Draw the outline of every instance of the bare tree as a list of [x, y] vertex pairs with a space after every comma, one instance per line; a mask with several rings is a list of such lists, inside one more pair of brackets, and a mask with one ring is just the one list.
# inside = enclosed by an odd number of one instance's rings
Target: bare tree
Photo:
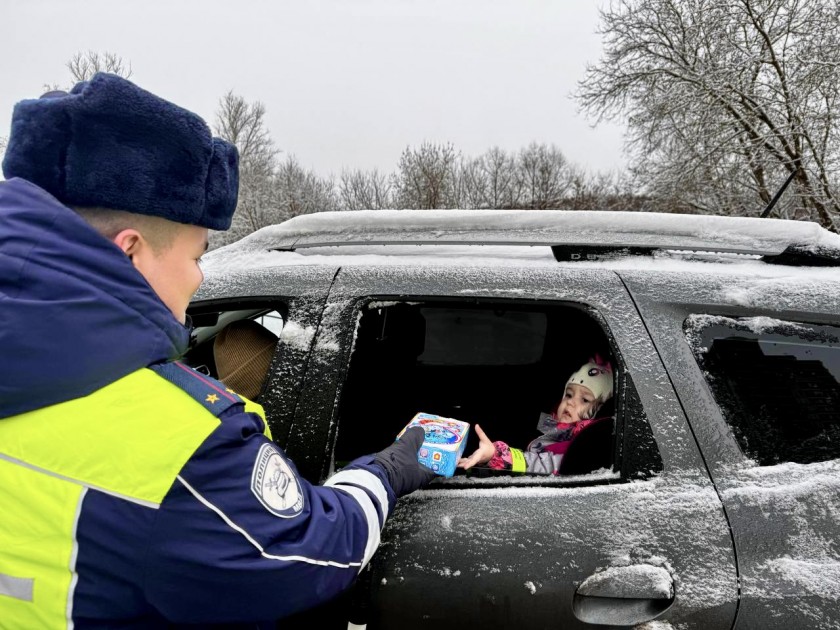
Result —
[[547, 146], [543, 144], [532, 143], [520, 152], [518, 159], [518, 176], [522, 191], [525, 207], [536, 209], [558, 208], [562, 207], [564, 197], [570, 185], [570, 175], [567, 161], [560, 150], [554, 146]]
[[265, 106], [259, 101], [251, 103], [229, 90], [220, 100], [214, 126], [214, 132], [237, 147], [240, 159], [239, 164], [240, 185], [238, 203], [230, 233], [223, 237], [216, 236], [213, 244], [232, 242], [263, 227], [279, 222], [274, 178], [277, 165], [276, 159], [278, 152], [265, 124]]
[[639, 181], [655, 198], [702, 212], [758, 214], [788, 174], [794, 173], [793, 195], [782, 215], [816, 218], [826, 228], [837, 230], [840, 207], [840, 5], [835, 0], [614, 0], [601, 15], [606, 48], [601, 62], [589, 68], [576, 96], [585, 110], [600, 118], [626, 117], [630, 130], [629, 140]]
[[[394, 185], [391, 200], [396, 207], [425, 209], [434, 208], [495, 209], [531, 208], [536, 209], [652, 209], [649, 199], [636, 194], [634, 180], [622, 173], [591, 173], [568, 162], [562, 152], [555, 146], [533, 143], [516, 153], [509, 153], [496, 146], [477, 157], [463, 156], [450, 145], [437, 145], [426, 143], [417, 148], [408, 147], [402, 154], [398, 171], [389, 176]], [[388, 179], [377, 172], [343, 171], [339, 187], [339, 201], [341, 209], [353, 209], [389, 207], [378, 201], [386, 195], [374, 196], [376, 187], [383, 188]]]
[[482, 157], [482, 165], [487, 181], [487, 204], [489, 208], [506, 209], [513, 209], [521, 206], [522, 186], [517, 171], [516, 158], [499, 148], [495, 147], [487, 151]]
[[375, 169], [369, 172], [358, 169], [352, 170], [344, 169], [341, 174], [339, 182], [339, 196], [342, 209], [349, 210], [372, 209], [382, 209], [392, 207], [391, 183], [388, 176]]
[[118, 55], [107, 51], [102, 53], [89, 50], [84, 53], [78, 52], [67, 62], [66, 66], [70, 72], [75, 82], [87, 81], [95, 74], [100, 71], [119, 75], [125, 78], [130, 78], [132, 74], [131, 62], [126, 62]]
[[130, 62], [126, 62], [118, 55], [108, 52], [100, 53], [90, 50], [84, 53], [78, 51], [65, 65], [70, 72], [72, 79], [72, 84], [63, 86], [58, 83], [43, 84], [44, 92], [55, 91], [62, 91], [69, 92], [76, 83], [89, 80], [97, 72], [107, 72], [128, 78], [133, 74]]
[[562, 207], [569, 210], [647, 210], [660, 209], [651, 207], [649, 200], [636, 194], [632, 178], [625, 173], [619, 172], [597, 172], [593, 173], [572, 164], [569, 168], [569, 186]]
[[495, 146], [477, 158], [466, 157], [461, 160], [459, 166], [459, 207], [486, 209], [507, 209], [520, 207], [522, 200], [522, 182], [516, 157]]
[[401, 208], [429, 209], [453, 207], [457, 205], [454, 201], [456, 189], [456, 166], [457, 154], [452, 144], [437, 144], [425, 142], [417, 148], [407, 147], [403, 152], [399, 162], [398, 169], [393, 178], [396, 202]]
[[215, 133], [237, 146], [240, 156], [240, 161], [254, 167], [269, 168], [273, 166], [274, 160], [278, 152], [265, 125], [266, 110], [264, 104], [258, 101], [251, 103], [229, 90], [220, 100], [214, 127]]
[[456, 172], [455, 199], [455, 208], [480, 209], [488, 208], [488, 181], [484, 170], [482, 157], [475, 158], [464, 157], [459, 160]]
[[279, 165], [274, 181], [274, 193], [276, 201], [277, 222], [285, 220], [299, 215], [325, 211], [337, 210], [339, 206], [336, 194], [334, 181], [330, 178], [324, 179], [319, 177], [313, 171], [303, 169], [294, 156], [290, 154], [284, 162]]

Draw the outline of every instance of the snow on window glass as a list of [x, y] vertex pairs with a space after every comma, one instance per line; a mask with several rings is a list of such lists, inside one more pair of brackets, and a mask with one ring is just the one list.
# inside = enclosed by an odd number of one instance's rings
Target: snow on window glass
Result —
[[771, 465], [786, 462], [808, 463], [840, 458], [840, 328], [785, 322], [764, 317], [737, 319], [723, 317], [693, 316], [686, 323], [686, 334], [714, 395], [742, 450], [761, 465]]

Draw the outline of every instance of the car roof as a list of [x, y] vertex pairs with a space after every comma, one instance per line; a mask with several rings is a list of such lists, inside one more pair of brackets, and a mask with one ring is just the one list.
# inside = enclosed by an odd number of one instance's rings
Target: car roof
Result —
[[[508, 270], [521, 275], [540, 268], [567, 268], [610, 271], [639, 280], [655, 274], [663, 286], [678, 283], [689, 292], [699, 288], [737, 282], [775, 284], [779, 293], [795, 287], [816, 287], [815, 300], [838, 293], [840, 278], [835, 265], [840, 265], [840, 237], [812, 222], [754, 218], [609, 211], [585, 211], [380, 210], [318, 213], [300, 216], [280, 224], [264, 228], [230, 245], [213, 251], [205, 257], [208, 281], [198, 298], [213, 298], [216, 286], [226, 286], [225, 295], [230, 295], [229, 278], [276, 276], [326, 278], [343, 266], [408, 274], [419, 268]], [[836, 301], [833, 297], [825, 306], [831, 309]], [[737, 300], [736, 292], [729, 291], [730, 299]]]
[[466, 244], [503, 245], [594, 246], [639, 249], [676, 249], [762, 255], [778, 255], [791, 248], [840, 258], [840, 237], [812, 222], [744, 217], [610, 211], [514, 210], [383, 210], [377, 211], [332, 212], [303, 215], [284, 222], [271, 231], [272, 249], [291, 251], [314, 247], [360, 245], [451, 245]]

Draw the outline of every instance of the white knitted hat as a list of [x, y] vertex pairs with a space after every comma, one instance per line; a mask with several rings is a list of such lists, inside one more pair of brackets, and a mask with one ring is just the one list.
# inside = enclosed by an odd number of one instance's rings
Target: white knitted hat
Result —
[[596, 358], [589, 361], [570, 376], [567, 385], [572, 383], [584, 386], [591, 390], [599, 404], [602, 404], [611, 398], [613, 393], [613, 377], [611, 365], [607, 362], [601, 362]]

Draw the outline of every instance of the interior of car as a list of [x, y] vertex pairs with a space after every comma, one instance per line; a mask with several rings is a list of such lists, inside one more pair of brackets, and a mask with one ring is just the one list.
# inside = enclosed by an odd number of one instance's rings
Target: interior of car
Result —
[[230, 323], [244, 319], [252, 319], [278, 336], [282, 330], [286, 317], [284, 305], [275, 304], [249, 306], [231, 305], [227, 307], [212, 307], [190, 311], [190, 316], [193, 329], [190, 342], [190, 348], [183, 360], [190, 366], [207, 375], [218, 378], [213, 349], [216, 336]]
[[[419, 411], [479, 424], [491, 440], [502, 440], [522, 450], [538, 435], [537, 425], [541, 412], [551, 413], [562, 397], [568, 376], [596, 353], [614, 364], [608, 339], [598, 322], [585, 310], [576, 306], [426, 302], [370, 304], [362, 313], [346, 379], [341, 394], [338, 413], [338, 437], [334, 457], [338, 466], [370, 449], [370, 434], [357, 427], [376, 427], [384, 448]], [[589, 433], [581, 432], [568, 454], [567, 474], [580, 474], [612, 466], [613, 423], [606, 423]], [[615, 397], [600, 410], [598, 416], [613, 415]], [[472, 453], [478, 442], [472, 430], [464, 454]], [[470, 475], [494, 474], [498, 472], [475, 468]]]

